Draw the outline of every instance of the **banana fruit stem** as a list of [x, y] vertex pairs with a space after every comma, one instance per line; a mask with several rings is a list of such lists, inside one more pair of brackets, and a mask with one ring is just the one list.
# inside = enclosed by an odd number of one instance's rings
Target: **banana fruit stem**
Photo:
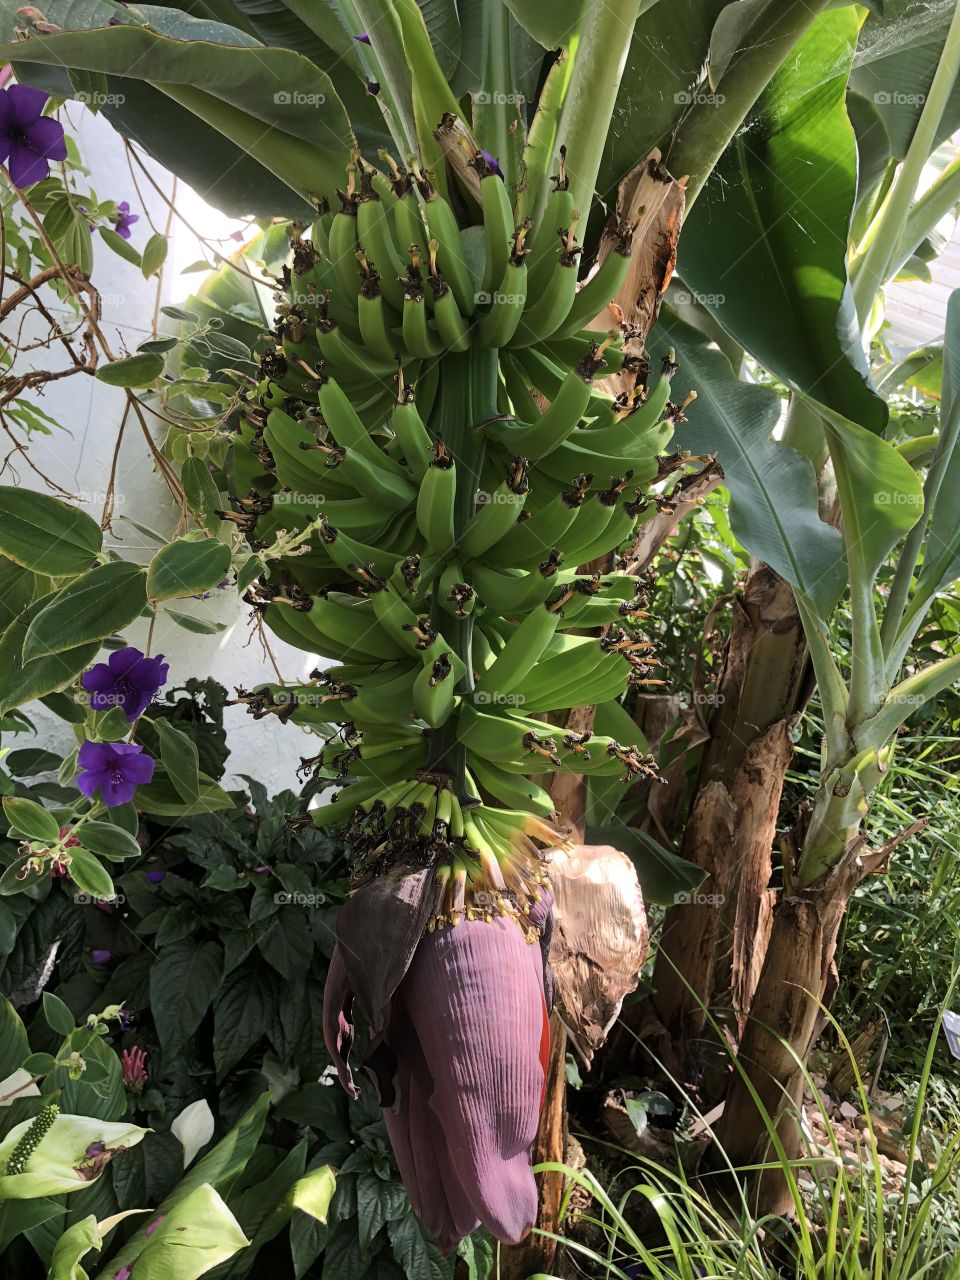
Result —
[[[486, 435], [478, 429], [478, 425], [496, 416], [499, 350], [476, 347], [461, 354], [449, 352], [441, 359], [439, 388], [434, 408], [428, 425], [432, 435], [441, 437], [456, 466], [457, 484], [454, 507], [454, 554], [476, 509], [476, 498], [486, 446]], [[474, 686], [472, 646], [474, 616], [453, 617], [442, 608], [439, 590], [435, 590], [430, 621], [463, 662], [464, 672], [456, 690], [457, 694], [470, 694]], [[458, 739], [457, 721], [452, 718], [430, 734], [428, 746], [428, 768], [432, 771], [449, 773], [453, 778], [456, 793], [463, 794], [466, 749]]]

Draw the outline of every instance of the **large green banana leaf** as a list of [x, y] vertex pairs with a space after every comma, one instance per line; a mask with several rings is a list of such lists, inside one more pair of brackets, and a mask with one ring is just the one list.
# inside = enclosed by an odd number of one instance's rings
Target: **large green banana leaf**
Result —
[[830, 615], [847, 583], [841, 537], [837, 529], [819, 519], [814, 469], [807, 458], [773, 437], [782, 402], [774, 390], [738, 381], [726, 357], [708, 343], [707, 337], [682, 322], [665, 306], [649, 340], [651, 357], [661, 358], [672, 345], [681, 368], [676, 381], [696, 389], [699, 398], [689, 412], [689, 421], [677, 428], [676, 439], [679, 446], [694, 453], [715, 455], [722, 467], [731, 498], [731, 528], [751, 554], [769, 565], [807, 597], [821, 618]]
[[846, 77], [857, 39], [858, 21], [854, 9], [847, 7], [820, 14], [762, 96], [753, 115], [728, 148], [688, 218], [679, 245], [679, 271], [685, 283], [701, 297], [720, 325], [739, 343], [784, 380], [873, 431], [883, 430], [887, 409], [870, 385], [847, 282], [846, 261], [849, 226], [857, 191], [857, 145], [845, 106]]

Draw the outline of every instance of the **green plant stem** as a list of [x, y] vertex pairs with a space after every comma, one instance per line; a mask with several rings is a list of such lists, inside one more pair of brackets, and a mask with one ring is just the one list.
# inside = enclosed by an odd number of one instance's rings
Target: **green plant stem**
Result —
[[903, 235], [899, 243], [888, 273], [888, 278], [893, 278], [937, 225], [960, 201], [960, 154], [943, 171], [912, 207], [908, 216]]
[[[496, 349], [473, 347], [462, 354], [448, 353], [443, 357], [437, 398], [428, 424], [432, 434], [441, 436], [456, 465], [457, 482], [454, 512], [454, 555], [468, 523], [474, 514], [485, 449], [485, 437], [476, 427], [497, 414], [497, 392], [499, 353]], [[457, 694], [471, 694], [474, 685], [472, 656], [473, 618], [470, 614], [463, 618], [454, 617], [442, 608], [435, 592], [431, 613], [431, 624], [441, 633], [464, 664], [464, 673], [457, 687]], [[454, 778], [458, 792], [462, 794], [466, 752], [457, 739], [457, 719], [453, 717], [431, 733], [427, 766], [432, 770], [449, 772]]]
[[513, 70], [511, 19], [503, 0], [486, 0], [483, 7], [486, 39], [484, 43], [484, 61], [481, 82], [487, 101], [475, 103], [475, 134], [478, 144], [498, 158], [507, 188], [512, 198], [518, 183], [515, 144], [509, 130], [511, 120], [516, 121], [518, 114], [516, 104], [510, 97], [515, 91]]
[[686, 190], [686, 206], [688, 212], [719, 159], [750, 110], [790, 52], [819, 13], [828, 8], [829, 0], [781, 0], [780, 4], [768, 6], [763, 20], [750, 28], [748, 44], [734, 60], [722, 79], [723, 103], [701, 102], [694, 105], [681, 122], [667, 157], [667, 165], [675, 176], [690, 175]]
[[781, 440], [810, 459], [818, 476], [827, 461], [829, 454], [822, 418], [817, 412], [813, 404], [796, 394], [791, 394]]
[[865, 238], [867, 245], [853, 283], [853, 295], [860, 324], [864, 325], [871, 312], [875, 297], [890, 275], [897, 250], [905, 234], [912, 203], [918, 189], [924, 167], [933, 149], [937, 131], [960, 68], [960, 5], [955, 10], [932, 84], [902, 165], [886, 200]]
[[587, 0], [579, 23], [579, 38], [570, 79], [559, 121], [558, 142], [567, 146], [567, 166], [574, 209], [579, 212], [584, 227], [592, 205], [599, 168], [639, 12], [639, 0]]
[[404, 161], [417, 155], [417, 132], [413, 114], [411, 73], [404, 51], [399, 19], [390, 0], [347, 0], [346, 7], [349, 14], [357, 22], [355, 35], [364, 32], [368, 35], [375, 55], [381, 91], [385, 91], [406, 146]]
[[907, 719], [926, 703], [960, 679], [960, 655], [953, 655], [928, 666], [902, 681], [891, 690], [878, 713], [858, 727], [858, 742], [868, 741], [872, 744], [881, 744], [887, 741]]
[[[935, 566], [929, 577], [930, 586], [907, 605], [910, 587], [936, 501], [960, 432], [960, 396], [952, 406], [943, 429], [939, 434], [936, 451], [925, 480], [923, 513], [906, 538], [884, 610], [881, 638], [887, 658], [886, 669], [888, 682], [893, 680], [933, 597], [940, 585]], [[949, 546], [940, 554], [945, 573], [954, 557], [953, 548]]]
[[877, 711], [882, 704], [887, 692], [884, 670], [884, 657], [874, 599], [875, 577], [868, 571], [852, 530], [857, 526], [851, 517], [857, 508], [857, 493], [848, 469], [843, 442], [828, 426], [827, 435], [843, 520], [842, 530], [844, 538], [850, 589], [851, 633], [851, 673], [846, 725], [851, 728]]

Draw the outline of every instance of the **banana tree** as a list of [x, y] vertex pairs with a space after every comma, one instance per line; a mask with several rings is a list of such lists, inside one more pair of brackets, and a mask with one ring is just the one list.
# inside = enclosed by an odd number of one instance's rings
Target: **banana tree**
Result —
[[[252, 712], [309, 726], [326, 740], [315, 768], [341, 789], [313, 818], [342, 828], [358, 887], [340, 916], [325, 1012], [328, 1047], [347, 1090], [354, 999], [369, 1026], [364, 1066], [376, 1083], [413, 1207], [446, 1248], [482, 1222], [508, 1243], [527, 1234], [538, 1213], [529, 1157], [543, 1089], [550, 985], [544, 963], [552, 908], [544, 850], [562, 843], [551, 795], [531, 778], [551, 771], [631, 782], [654, 769], [637, 745], [585, 729], [556, 732], [541, 718], [572, 706], [613, 703], [648, 671], [648, 649], [631, 628], [642, 610], [635, 577], [620, 570], [578, 572], [629, 540], [657, 510], [647, 495], [678, 462], [661, 463], [686, 404], [675, 400], [676, 358], [668, 338], [652, 358], [642, 347], [668, 277], [683, 201], [696, 199], [755, 103], [808, 33], [856, 16], [823, 0], [678, 0], [667, 10], [643, 0], [488, 0], [462, 4], [196, 0], [169, 7], [49, 0], [42, 13], [2, 0], [0, 35], [18, 74], [62, 95], [102, 102], [118, 128], [223, 206], [299, 219], [257, 378], [240, 377], [229, 469], [235, 509], [224, 513], [250, 548], [240, 576], [267, 628], [332, 663], [298, 686], [266, 684], [244, 696]], [[871, 458], [882, 411], [852, 346], [834, 329], [794, 376], [803, 389], [829, 401], [836, 449]], [[640, 181], [680, 188], [671, 238], [633, 197]], [[588, 327], [629, 282], [642, 322], [634, 329]], [[819, 554], [831, 535], [800, 521]], [[826, 149], [812, 156], [827, 181], [835, 172]], [[839, 729], [832, 769], [850, 769]], [[785, 564], [796, 557], [788, 529], [780, 540]], [[820, 652], [818, 675], [834, 677]]]
[[[708, 873], [701, 900], [668, 912], [655, 975], [655, 1011], [665, 1031], [658, 1043], [685, 1079], [699, 1081], [708, 1100], [718, 1101], [727, 1089], [727, 1048], [710, 1033], [708, 1009], [723, 1020], [771, 1116], [780, 1110], [812, 1041], [817, 1009], [802, 996], [792, 1011], [781, 1002], [793, 981], [826, 999], [836, 933], [851, 887], [883, 859], [867, 855], [858, 829], [872, 785], [848, 802], [858, 821], [839, 825], [831, 787], [843, 792], [849, 779], [829, 778], [841, 741], [827, 737], [821, 787], [809, 824], [803, 818], [784, 850], [784, 887], [779, 900], [770, 885], [782, 786], [792, 755], [792, 728], [816, 683], [825, 706], [838, 693], [848, 727], [870, 719], [869, 698], [885, 699], [901, 709], [900, 723], [928, 696], [890, 690], [935, 593], [957, 569], [943, 535], [952, 517], [937, 499], [956, 435], [948, 414], [952, 389], [944, 383], [942, 424], [925, 485], [924, 509], [904, 458], [877, 437], [854, 440], [827, 406], [842, 403], [842, 388], [818, 392], [819, 405], [795, 391], [779, 449], [768, 440], [769, 420], [748, 460], [744, 456], [747, 422], [741, 418], [730, 441], [719, 388], [730, 387], [731, 369], [697, 334], [674, 321], [671, 336], [689, 368], [684, 338], [713, 364], [714, 379], [700, 378], [702, 415], [681, 436], [687, 446], [701, 450], [710, 426], [720, 459], [728, 463], [734, 527], [758, 560], [736, 602], [712, 715], [692, 728], [702, 743], [681, 849]], [[957, 19], [941, 33], [924, 92], [875, 93], [876, 106], [837, 81], [831, 98], [816, 67], [816, 31], [809, 32], [795, 63], [783, 70], [758, 103], [755, 122], [767, 138], [776, 123], [777, 147], [760, 154], [745, 132], [724, 159], [730, 167], [737, 152], [744, 194], [723, 190], [723, 204], [702, 200], [686, 231], [693, 253], [680, 254], [680, 271], [701, 289], [713, 284], [706, 308], [684, 307], [701, 329], [724, 325], [726, 349], [748, 346], [797, 387], [803, 350], [779, 348], [776, 335], [755, 337], [747, 303], [774, 289], [794, 290], [792, 309], [807, 334], [815, 333], [828, 265], [841, 287], [832, 311], [832, 331], [850, 334], [862, 359], [856, 324], [837, 324], [845, 313], [871, 337], [882, 314], [882, 286], [897, 275], [960, 195], [955, 161], [916, 199], [920, 175], [932, 151], [956, 124]], [[834, 222], [834, 239], [793, 245], [793, 261], [807, 273], [819, 267], [817, 288], [804, 287], [803, 271], [776, 280], [761, 261], [758, 276], [725, 296], [691, 229], [707, 213], [732, 236], [761, 220], [824, 128], [832, 130], [834, 164], [860, 180], [813, 190], [794, 208]], [[735, 1159], [755, 1160], [768, 1140], [766, 1126], [739, 1076], [729, 1096], [721, 1135]], [[846, 694], [823, 650], [824, 628], [849, 574], [854, 624], [852, 684]], [[903, 545], [878, 645], [872, 595], [877, 570], [891, 547]], [[875, 37], [870, 24], [845, 36], [856, 88], [876, 88], [877, 79], [864, 79]], [[788, 917], [815, 882], [822, 953], [819, 962], [801, 959], [811, 941], [810, 918]], [[869, 489], [884, 467], [899, 472], [904, 488], [885, 490], [873, 512]], [[802, 486], [790, 506], [775, 512], [770, 500], [780, 492], [788, 466]], [[908, 362], [878, 370], [878, 385], [894, 390], [914, 367]], [[910, 100], [910, 126], [886, 108], [891, 96]], [[764, 1207], [781, 1208], [783, 1187], [767, 1182]], [[792, 231], [767, 217], [787, 256]], [[786, 1027], [800, 1028], [785, 1046], [773, 1033]], [[957, 678], [954, 666], [938, 664], [946, 684]], [[832, 846], [830, 854], [809, 853], [823, 839]], [[894, 640], [909, 616], [909, 639]], [[916, 566], [931, 561], [913, 586]]]

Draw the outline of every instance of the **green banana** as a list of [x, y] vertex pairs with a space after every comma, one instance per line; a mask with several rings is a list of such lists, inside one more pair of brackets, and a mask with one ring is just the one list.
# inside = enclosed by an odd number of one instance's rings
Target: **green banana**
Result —
[[469, 565], [470, 580], [476, 591], [480, 601], [485, 607], [497, 613], [516, 616], [542, 604], [555, 588], [572, 579], [574, 575], [558, 573], [558, 558], [551, 549], [538, 569], [525, 573], [510, 574], [476, 563]]
[[509, 345], [521, 321], [527, 300], [527, 274], [525, 240], [530, 224], [523, 224], [515, 233], [510, 254], [498, 287], [492, 296], [490, 309], [481, 318], [477, 328], [477, 340], [484, 346], [500, 348]]
[[415, 178], [424, 202], [423, 215], [431, 238], [438, 242], [437, 261], [440, 270], [453, 291], [458, 307], [464, 316], [472, 316], [476, 308], [475, 287], [464, 255], [459, 226], [448, 202], [436, 190], [423, 175], [415, 170]]
[[486, 495], [486, 499], [470, 519], [460, 541], [460, 548], [465, 558], [471, 559], [482, 555], [501, 540], [506, 533], [515, 525], [527, 499], [529, 488], [527, 477], [527, 459], [518, 456], [513, 461], [505, 479], [492, 493]]
[[473, 695], [475, 703], [487, 702], [493, 694], [500, 695], [509, 694], [518, 686], [541, 658], [559, 623], [559, 616], [543, 607], [533, 609], [521, 622], [493, 663], [476, 684]]
[[430, 550], [439, 553], [447, 552], [453, 545], [455, 539], [454, 510], [456, 490], [456, 467], [453, 459], [439, 437], [433, 447], [434, 456], [420, 485], [416, 507], [418, 527]]
[[433, 296], [434, 319], [438, 333], [445, 347], [453, 351], [466, 351], [470, 345], [470, 330], [466, 319], [461, 312], [453, 292], [441, 275], [437, 259], [440, 244], [435, 240], [431, 240], [428, 245], [429, 259], [429, 269], [428, 280]]
[[560, 147], [558, 172], [552, 179], [554, 186], [548, 198], [543, 215], [538, 224], [532, 241], [529, 262], [529, 279], [532, 292], [540, 290], [556, 266], [559, 255], [558, 240], [569, 226], [574, 212], [573, 198], [566, 173], [566, 147]]
[[601, 344], [568, 373], [549, 406], [534, 423], [494, 422], [485, 429], [488, 435], [508, 448], [525, 454], [537, 463], [562, 444], [579, 426], [592, 392], [592, 379], [602, 360], [603, 345]]
[[412, 693], [417, 714], [432, 728], [438, 728], [448, 720], [455, 707], [455, 697], [454, 693], [455, 679], [449, 652], [444, 652], [429, 665], [425, 665], [414, 682]]
[[356, 229], [359, 245], [365, 254], [380, 271], [383, 294], [392, 307], [399, 310], [403, 301], [403, 286], [400, 281], [403, 271], [403, 260], [393, 240], [388, 214], [380, 197], [372, 187], [372, 171], [361, 167], [361, 191], [357, 208]]
[[579, 289], [566, 318], [558, 332], [558, 336], [563, 337], [573, 334], [600, 315], [615, 298], [626, 279], [631, 260], [634, 228], [621, 223], [617, 225], [612, 234], [613, 243], [596, 271]]
[[571, 488], [556, 495], [550, 502], [521, 523], [515, 523], [496, 543], [486, 550], [486, 562], [495, 566], [517, 565], [524, 568], [532, 561], [539, 561], [551, 547], [558, 546], [562, 549], [564, 536], [576, 520], [592, 476], [577, 476]]
[[392, 428], [398, 441], [407, 466], [417, 481], [422, 481], [433, 459], [432, 440], [424, 424], [417, 407], [415, 389], [404, 382], [401, 372], [398, 376], [398, 398], [393, 410]]
[[480, 187], [485, 243], [485, 255], [481, 291], [490, 295], [504, 275], [507, 265], [513, 233], [513, 213], [504, 181], [498, 174], [490, 172], [480, 179]]
[[526, 809], [542, 817], [551, 817], [555, 811], [555, 806], [548, 792], [529, 779], [503, 771], [495, 765], [472, 754], [470, 767], [481, 787], [497, 801], [513, 809]]
[[535, 281], [531, 286], [530, 295], [536, 300], [524, 310], [512, 342], [513, 347], [523, 347], [544, 341], [556, 332], [568, 317], [577, 291], [578, 271], [578, 256], [582, 249], [576, 242], [576, 229], [579, 215], [574, 211], [562, 241], [562, 249], [557, 266], [538, 293]]

